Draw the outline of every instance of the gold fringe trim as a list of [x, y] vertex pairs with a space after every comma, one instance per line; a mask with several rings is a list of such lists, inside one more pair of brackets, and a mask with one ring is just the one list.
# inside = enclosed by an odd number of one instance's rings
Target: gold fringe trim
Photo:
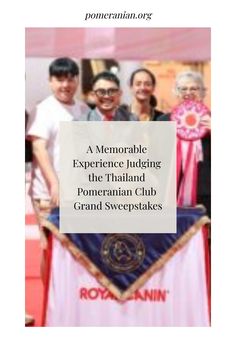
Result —
[[170, 258], [172, 258], [176, 253], [177, 252], [184, 247], [187, 243], [197, 232], [202, 226], [210, 222], [209, 218], [207, 216], [203, 216], [182, 235], [165, 254], [162, 255], [153, 265], [134, 282], [126, 291], [122, 293], [120, 301], [121, 300], [126, 300], [137, 290], [142, 287], [145, 283], [150, 277], [164, 266]]
[[187, 243], [196, 233], [203, 225], [210, 223], [210, 219], [206, 216], [203, 216], [183, 234], [179, 240], [175, 242], [171, 248], [163, 255], [142, 275], [124, 292], [120, 291], [94, 264], [90, 259], [67, 238], [64, 234], [60, 233], [58, 229], [55, 225], [50, 222], [46, 220], [43, 221], [43, 226], [52, 232], [53, 235], [59, 240], [63, 247], [67, 249], [78, 262], [87, 269], [89, 273], [93, 275], [101, 285], [108, 289], [119, 301], [123, 302], [127, 300], [137, 290], [143, 286], [150, 277], [164, 266], [166, 262], [176, 254], [180, 249], [184, 247]]

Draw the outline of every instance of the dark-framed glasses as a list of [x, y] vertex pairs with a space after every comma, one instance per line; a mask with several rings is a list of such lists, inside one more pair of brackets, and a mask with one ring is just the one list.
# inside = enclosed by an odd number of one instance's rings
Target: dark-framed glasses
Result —
[[115, 96], [118, 92], [119, 90], [118, 88], [114, 88], [104, 89], [100, 88], [102, 89], [98, 89], [94, 91], [97, 96], [99, 97], [103, 97], [107, 96], [111, 97]]

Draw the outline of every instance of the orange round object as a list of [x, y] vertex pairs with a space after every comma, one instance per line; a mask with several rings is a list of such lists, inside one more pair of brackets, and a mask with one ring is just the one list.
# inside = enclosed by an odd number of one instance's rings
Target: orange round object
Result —
[[197, 121], [196, 116], [192, 114], [190, 114], [186, 116], [185, 120], [187, 125], [190, 126], [190, 127], [195, 125]]

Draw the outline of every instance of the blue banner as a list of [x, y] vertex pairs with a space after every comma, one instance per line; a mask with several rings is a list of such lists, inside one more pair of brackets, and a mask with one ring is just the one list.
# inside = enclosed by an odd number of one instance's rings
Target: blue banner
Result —
[[[53, 210], [48, 219], [47, 228], [51, 230], [54, 234], [63, 236], [63, 242], [82, 263], [101, 283], [112, 291], [112, 287], [118, 290], [116, 294], [124, 294], [126, 291], [126, 297], [131, 294], [128, 290], [132, 287], [132, 292], [141, 286], [152, 274], [163, 266], [177, 251], [183, 247], [202, 225], [209, 221], [202, 208], [178, 208], [177, 213], [177, 233], [173, 234], [72, 234], [61, 235], [59, 232], [59, 208]], [[53, 228], [49, 227], [53, 224]], [[78, 250], [78, 253], [73, 248]]]

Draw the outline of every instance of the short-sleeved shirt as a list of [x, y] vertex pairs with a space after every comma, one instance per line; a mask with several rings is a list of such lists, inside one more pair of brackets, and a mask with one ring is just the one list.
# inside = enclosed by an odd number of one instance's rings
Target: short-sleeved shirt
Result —
[[[59, 172], [59, 126], [61, 121], [68, 121], [78, 120], [81, 115], [86, 113], [89, 109], [84, 103], [76, 101], [73, 105], [67, 105], [60, 103], [54, 96], [50, 96], [36, 106], [35, 110], [30, 115], [27, 130], [27, 138], [34, 137], [42, 138], [46, 140], [46, 147], [53, 167], [57, 175]], [[32, 172], [32, 180], [29, 194], [35, 199], [50, 199], [46, 182], [36, 161], [33, 159]]]

